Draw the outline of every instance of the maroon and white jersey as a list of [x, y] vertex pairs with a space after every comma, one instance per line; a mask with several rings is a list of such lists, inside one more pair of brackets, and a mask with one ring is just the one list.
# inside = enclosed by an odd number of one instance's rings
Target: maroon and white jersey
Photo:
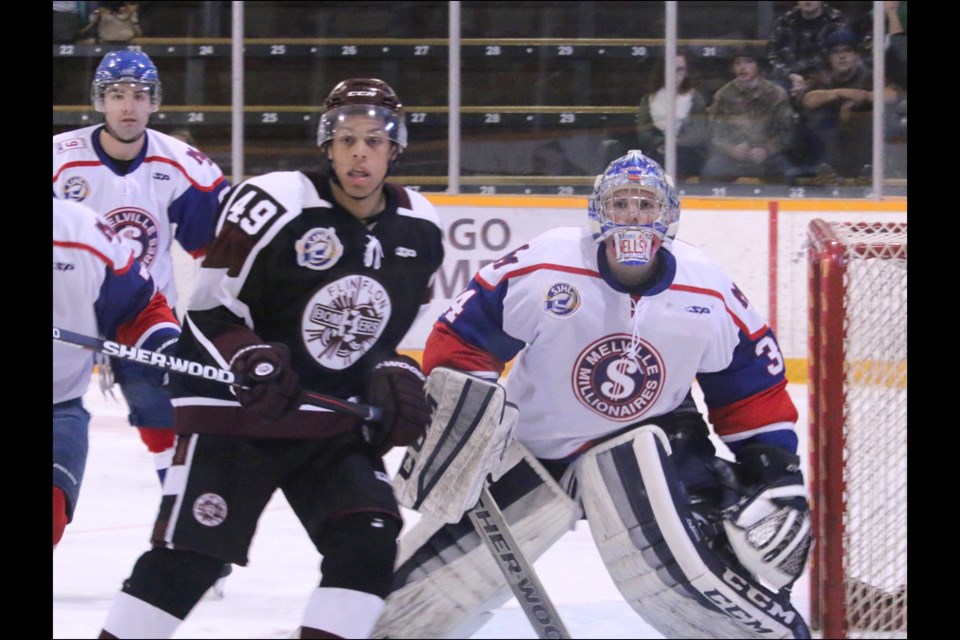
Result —
[[653, 283], [632, 291], [612, 278], [603, 249], [585, 228], [569, 227], [550, 230], [481, 269], [435, 325], [424, 352], [424, 372], [440, 365], [495, 378], [512, 358], [516, 358], [505, 383], [508, 400], [518, 405], [520, 417], [515, 435], [537, 458], [560, 459], [574, 454], [592, 442], [642, 421], [669, 413], [680, 406], [696, 379], [700, 383], [717, 434], [728, 444], [780, 430], [791, 430], [798, 414], [786, 391], [785, 363], [771, 329], [731, 279], [699, 249], [680, 241], [660, 250], [659, 270]]
[[219, 167], [200, 151], [173, 137], [151, 129], [145, 130], [146, 141], [140, 153], [124, 174], [106, 154], [99, 143], [99, 132], [103, 125], [96, 125], [53, 136], [53, 194], [56, 198], [83, 203], [105, 218], [125, 243], [133, 248], [135, 257], [148, 269], [172, 307], [176, 305], [177, 296], [170, 248], [174, 239], [195, 258], [200, 258], [213, 237], [220, 194], [228, 185]]
[[[384, 184], [385, 210], [369, 221], [360, 221], [335, 201], [327, 176], [290, 170], [253, 177], [233, 187], [223, 202], [217, 235], [200, 269], [184, 321], [184, 333], [177, 345], [177, 356], [226, 369], [241, 349], [268, 341], [286, 344], [302, 388], [347, 400], [362, 395], [374, 365], [394, 354], [424, 304], [430, 301], [432, 281], [444, 258], [443, 234], [436, 208], [420, 193], [389, 183]], [[243, 408], [226, 385], [182, 375], [170, 382], [179, 432], [224, 434], [257, 437], [322, 438], [356, 427], [356, 418], [304, 405], [275, 422], [265, 422]]]

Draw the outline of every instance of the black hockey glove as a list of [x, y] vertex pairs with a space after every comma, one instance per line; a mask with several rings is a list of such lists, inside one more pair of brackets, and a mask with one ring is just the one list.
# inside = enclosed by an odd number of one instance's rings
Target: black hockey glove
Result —
[[799, 457], [780, 447], [754, 443], [743, 448], [737, 455], [738, 463], [734, 465], [738, 482], [727, 485], [741, 495], [737, 502], [723, 510], [724, 527], [732, 547], [738, 558], [746, 568], [778, 590], [793, 583], [801, 574], [805, 566], [812, 543], [811, 521], [806, 488], [801, 470]]
[[289, 348], [280, 342], [245, 346], [231, 361], [230, 368], [236, 375], [245, 377], [248, 388], [235, 390], [236, 397], [244, 408], [266, 420], [276, 421], [298, 405], [301, 392], [298, 374], [292, 369]]
[[431, 419], [431, 413], [425, 392], [426, 379], [415, 360], [407, 356], [399, 355], [382, 361], [375, 366], [364, 392], [364, 402], [382, 408], [383, 418], [381, 425], [364, 425], [364, 438], [377, 455], [383, 455], [393, 447], [410, 445], [424, 433]]

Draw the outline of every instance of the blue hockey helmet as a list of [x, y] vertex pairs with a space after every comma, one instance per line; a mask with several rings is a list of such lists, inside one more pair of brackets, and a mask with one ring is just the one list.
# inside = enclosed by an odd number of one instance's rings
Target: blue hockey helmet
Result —
[[679, 198], [670, 178], [659, 164], [638, 150], [631, 150], [626, 155], [611, 162], [602, 174], [597, 176], [588, 205], [588, 218], [593, 237], [598, 243], [615, 236], [617, 260], [623, 264], [636, 266], [649, 262], [661, 245], [669, 247], [678, 230], [680, 211]]
[[103, 98], [105, 89], [109, 86], [120, 83], [124, 83], [145, 85], [150, 91], [152, 108], [152, 112], [158, 111], [162, 96], [161, 84], [156, 66], [145, 53], [138, 51], [121, 50], [107, 53], [103, 58], [97, 68], [91, 84], [91, 94], [92, 104], [98, 112], [104, 112]]

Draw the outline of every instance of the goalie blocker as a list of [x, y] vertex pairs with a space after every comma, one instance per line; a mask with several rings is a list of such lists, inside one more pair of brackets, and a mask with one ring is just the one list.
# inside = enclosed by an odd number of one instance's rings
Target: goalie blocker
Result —
[[426, 391], [433, 415], [424, 436], [408, 448], [394, 481], [395, 494], [401, 505], [448, 523], [455, 523], [476, 504], [488, 475], [500, 469], [518, 417], [517, 407], [506, 402], [505, 391], [500, 385], [444, 367], [438, 367], [431, 372], [427, 380]]

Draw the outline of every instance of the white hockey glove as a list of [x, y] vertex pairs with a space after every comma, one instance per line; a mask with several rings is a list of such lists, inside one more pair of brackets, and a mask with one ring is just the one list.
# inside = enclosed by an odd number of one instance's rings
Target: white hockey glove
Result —
[[803, 572], [812, 545], [811, 518], [799, 457], [777, 446], [757, 444], [747, 446], [737, 455], [738, 463], [734, 466], [739, 485], [732, 486], [741, 496], [737, 502], [722, 511], [724, 528], [732, 548], [743, 565], [757, 577], [779, 590], [792, 584]]

